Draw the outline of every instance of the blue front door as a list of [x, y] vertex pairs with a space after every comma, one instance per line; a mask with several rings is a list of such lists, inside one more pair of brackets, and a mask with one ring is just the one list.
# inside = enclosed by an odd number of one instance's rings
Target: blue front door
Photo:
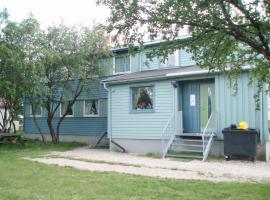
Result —
[[183, 82], [182, 89], [182, 101], [183, 121], [183, 132], [186, 133], [199, 133], [200, 131], [200, 86], [199, 82]]

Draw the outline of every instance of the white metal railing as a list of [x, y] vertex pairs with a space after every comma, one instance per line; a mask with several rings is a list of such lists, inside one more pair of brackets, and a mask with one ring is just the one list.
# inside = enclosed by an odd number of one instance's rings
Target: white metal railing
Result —
[[212, 112], [207, 122], [202, 134], [203, 148], [203, 160], [204, 162], [207, 158], [213, 141], [213, 137], [214, 137], [216, 133], [217, 121], [217, 114], [216, 112]]
[[173, 113], [168, 120], [165, 125], [162, 131], [161, 137], [162, 153], [162, 154], [163, 159], [166, 155], [177, 133], [180, 134], [181, 128], [181, 119], [182, 113], [180, 110], [179, 112]]

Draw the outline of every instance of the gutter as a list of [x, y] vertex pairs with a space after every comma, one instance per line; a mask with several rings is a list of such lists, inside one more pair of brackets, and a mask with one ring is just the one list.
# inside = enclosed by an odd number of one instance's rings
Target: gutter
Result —
[[178, 77], [190, 75], [196, 75], [205, 74], [209, 73], [209, 70], [199, 70], [201, 71], [196, 71], [184, 72], [170, 73], [166, 74], [166, 77]]

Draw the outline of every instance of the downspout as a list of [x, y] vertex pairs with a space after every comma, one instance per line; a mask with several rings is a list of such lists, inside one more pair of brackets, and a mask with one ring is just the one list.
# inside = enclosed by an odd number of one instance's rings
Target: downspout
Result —
[[106, 84], [107, 83], [103, 83], [103, 85], [105, 89], [108, 93], [109, 96], [107, 104], [109, 109], [109, 114], [107, 118], [108, 120], [107, 124], [108, 126], [108, 132], [110, 144], [110, 152], [111, 150], [112, 134], [111, 129], [112, 119], [111, 104], [111, 93]]

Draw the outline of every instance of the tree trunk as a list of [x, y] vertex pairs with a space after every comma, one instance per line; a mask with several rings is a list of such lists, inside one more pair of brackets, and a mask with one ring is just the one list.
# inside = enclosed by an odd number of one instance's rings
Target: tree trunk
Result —
[[50, 134], [52, 139], [52, 143], [54, 144], [58, 144], [59, 143], [59, 139], [57, 139], [54, 129], [52, 123], [52, 118], [49, 116], [48, 115], [47, 124], [49, 128]]
[[33, 117], [35, 125], [38, 130], [39, 134], [41, 135], [42, 141], [45, 145], [47, 142], [45, 135], [43, 134], [41, 129], [37, 121], [37, 120], [35, 113]]

